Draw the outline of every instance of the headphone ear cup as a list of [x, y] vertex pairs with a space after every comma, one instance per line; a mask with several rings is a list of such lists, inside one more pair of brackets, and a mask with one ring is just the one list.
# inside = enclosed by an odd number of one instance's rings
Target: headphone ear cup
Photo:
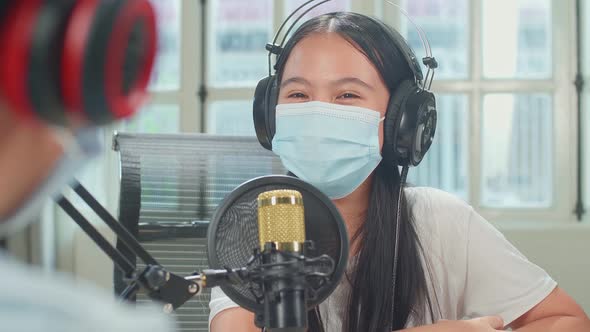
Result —
[[78, 0], [72, 12], [65, 36], [62, 59], [62, 88], [66, 105], [69, 111], [95, 125], [107, 124], [112, 121], [130, 116], [147, 100], [147, 90], [156, 52], [156, 23], [154, 7], [146, 0], [109, 1], [89, 0]]
[[41, 0], [32, 1], [14, 1], [9, 14], [2, 18], [0, 36], [0, 41], [3, 45], [0, 49], [0, 89], [3, 97], [11, 110], [19, 117], [27, 119], [36, 119], [35, 107], [31, 101], [30, 97], [29, 84], [30, 74], [34, 74], [30, 69], [31, 52], [38, 20], [43, 11], [44, 4]]
[[0, 20], [1, 22], [4, 18], [6, 14], [7, 16], [8, 10], [8, 6], [9, 8], [10, 1], [0, 1]]
[[382, 149], [382, 156], [385, 162], [389, 163], [392, 167], [408, 165], [406, 157], [398, 153], [399, 125], [404, 113], [406, 113], [406, 103], [407, 99], [417, 87], [413, 81], [407, 80], [401, 82], [390, 98], [384, 121], [383, 129], [384, 141]]
[[256, 134], [259, 142], [265, 149], [272, 150], [272, 141], [275, 131], [275, 111], [278, 99], [278, 89], [277, 80], [275, 75], [271, 75], [260, 80], [257, 85], [255, 91], [253, 105], [253, 117]]
[[35, 24], [31, 42], [29, 60], [29, 67], [25, 74], [28, 81], [28, 91], [29, 99], [36, 114], [45, 121], [60, 125], [66, 125], [65, 107], [60, 90], [60, 65], [63, 37], [71, 11], [74, 3], [65, 1], [56, 2], [52, 1], [46, 1], [41, 9]]
[[413, 166], [417, 166], [421, 162], [433, 143], [435, 133], [437, 124], [437, 116], [435, 95], [428, 91], [421, 91], [414, 97], [417, 99], [415, 104], [416, 110], [415, 114], [417, 114], [416, 123], [414, 126], [414, 138], [412, 141], [412, 148], [407, 149], [412, 152], [411, 153], [410, 159]]

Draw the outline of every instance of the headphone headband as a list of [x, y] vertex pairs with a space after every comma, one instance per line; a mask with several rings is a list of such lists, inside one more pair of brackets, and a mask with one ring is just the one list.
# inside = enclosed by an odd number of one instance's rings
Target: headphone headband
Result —
[[[423, 31], [408, 17], [417, 30], [425, 48], [426, 56], [421, 61], [429, 68], [425, 76], [422, 72], [421, 67], [414, 52], [399, 32], [377, 19], [362, 15], [358, 15], [360, 19], [367, 19], [381, 28], [402, 55], [414, 78], [404, 80], [392, 91], [385, 115], [384, 128], [384, 141], [382, 151], [384, 161], [394, 167], [398, 165], [405, 166], [417, 166], [421, 161], [431, 145], [436, 127], [436, 105], [435, 96], [429, 91], [437, 64], [431, 53], [429, 44], [423, 35]], [[275, 109], [278, 101], [279, 87], [277, 75], [273, 75], [271, 63], [272, 54], [278, 55], [277, 63], [282, 62], [281, 57], [285, 56], [283, 47], [290, 32], [301, 18], [310, 11], [320, 5], [331, 0], [320, 0], [297, 16], [289, 27], [280, 44], [276, 44], [280, 33], [294, 15], [315, 0], [309, 0], [295, 10], [281, 25], [272, 42], [266, 45], [268, 52], [269, 75], [258, 82], [255, 91], [253, 105], [253, 117], [256, 134], [260, 143], [264, 148], [272, 150], [272, 140], [274, 136], [276, 127], [275, 118]], [[402, 8], [399, 9], [407, 16]], [[277, 69], [275, 64], [275, 74]]]
[[[400, 6], [387, 0], [390, 5], [397, 7], [400, 11], [416, 29], [424, 47], [426, 56], [421, 61], [428, 69], [426, 76], [424, 76], [420, 65], [414, 52], [400, 33], [377, 19], [367, 16], [371, 20], [382, 27], [392, 38], [396, 46], [402, 53], [408, 66], [412, 72], [416, 82], [419, 87], [424, 90], [429, 90], [434, 78], [434, 71], [438, 66], [436, 59], [432, 56], [430, 44], [423, 31]], [[284, 45], [290, 33], [297, 23], [309, 12], [319, 6], [331, 0], [308, 0], [293, 11], [283, 22], [275, 34], [272, 43], [267, 43], [265, 47], [268, 52], [268, 72], [271, 77], [273, 66], [276, 72], [276, 66], [271, 65], [271, 56], [273, 54], [278, 56], [283, 50]], [[289, 20], [302, 9], [315, 1], [319, 2], [306, 9], [292, 22], [283, 37], [279, 46], [276, 43], [281, 32]]]
[[272, 75], [271, 64], [271, 58], [272, 54], [278, 55], [282, 52], [284, 44], [289, 34], [297, 23], [299, 21], [309, 12], [320, 5], [331, 0], [324, 0], [314, 5], [307, 9], [295, 19], [295, 21], [290, 25], [282, 39], [280, 45], [276, 45], [277, 39], [285, 25], [297, 12], [307, 5], [317, 0], [308, 0], [293, 11], [283, 22], [276, 33], [273, 39], [272, 44], [267, 43], [265, 48], [268, 52], [268, 72], [270, 77]]
[[415, 78], [416, 82], [421, 84], [424, 78], [423, 73], [421, 67], [413, 50], [409, 46], [401, 34], [396, 30], [376, 19], [366, 16], [370, 19], [375, 23], [379, 25], [386, 31], [387, 31], [394, 41], [394, 43], [401, 52], [405, 59], [408, 66], [412, 72]]

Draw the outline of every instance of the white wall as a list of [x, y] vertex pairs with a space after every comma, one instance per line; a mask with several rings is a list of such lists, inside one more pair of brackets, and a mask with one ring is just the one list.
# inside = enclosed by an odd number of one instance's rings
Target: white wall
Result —
[[[86, 234], [79, 230], [73, 231], [73, 243], [74, 249], [72, 253], [72, 260], [69, 272], [72, 272], [77, 278], [89, 280], [106, 289], [113, 292], [113, 277], [114, 265], [110, 259], [102, 252], [98, 248], [94, 243], [90, 242], [91, 241]], [[106, 226], [99, 226], [98, 229], [114, 246], [115, 243], [115, 237], [111, 230]]]
[[565, 290], [590, 314], [590, 255], [590, 224], [584, 223], [582, 224], [547, 225], [546, 226], [514, 225], [507, 226], [503, 224], [499, 227], [508, 239], [530, 260], [546, 270], [558, 283]]

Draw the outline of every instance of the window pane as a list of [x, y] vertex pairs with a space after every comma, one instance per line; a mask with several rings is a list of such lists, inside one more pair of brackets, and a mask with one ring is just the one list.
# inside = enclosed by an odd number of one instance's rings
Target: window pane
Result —
[[271, 40], [272, 32], [273, 0], [220, 0], [211, 2], [213, 13], [211, 17], [211, 31], [209, 43], [209, 82], [215, 86], [246, 86], [253, 85], [260, 79], [266, 75], [268, 71], [267, 66], [265, 44]]
[[176, 105], [166, 105], [159, 104], [155, 105], [149, 105], [140, 110], [134, 118], [126, 122], [126, 130], [131, 132], [154, 133], [175, 133], [180, 131], [179, 125], [180, 123], [180, 116], [179, 107]]
[[484, 0], [482, 8], [483, 12], [483, 68], [484, 76], [488, 78], [506, 78], [537, 79], [550, 78], [552, 74], [552, 67], [551, 0]]
[[252, 101], [239, 100], [241, 101], [227, 101], [211, 102], [209, 110], [207, 114], [207, 132], [212, 134], [227, 135], [255, 136], [254, 123], [253, 125]]
[[[286, 24], [283, 28], [276, 43], [280, 45], [283, 38], [288, 29], [292, 29], [289, 33], [289, 37], [306, 21], [311, 18], [332, 12], [341, 11], [350, 11], [350, 4], [351, 0], [332, 0], [321, 4], [322, 1], [315, 1], [307, 5], [297, 12]], [[293, 13], [292, 12], [309, 0], [285, 0], [285, 3], [283, 16], [283, 20]], [[307, 13], [296, 23], [295, 20], [308, 9], [318, 4], [319, 5]], [[295, 23], [295, 25], [291, 28], [292, 23]], [[279, 21], [279, 25], [283, 23]], [[285, 41], [286, 44], [288, 38]]]
[[[303, 22], [308, 19], [323, 14], [331, 12], [340, 11], [346, 11], [350, 10], [350, 0], [333, 0], [326, 3], [324, 3], [315, 8], [305, 15], [298, 23]], [[285, 10], [284, 14], [284, 18], [291, 14], [294, 10], [304, 3], [309, 0], [286, 0]], [[317, 4], [321, 1], [316, 1], [308, 5], [298, 12], [295, 17], [299, 16], [299, 14], [304, 12], [307, 8], [311, 8], [315, 4]], [[288, 29], [288, 24], [285, 28]]]
[[553, 144], [552, 97], [548, 94], [489, 94], [484, 97], [483, 104], [482, 129], [482, 186], [481, 198], [483, 206], [496, 207], [548, 207], [552, 204]]
[[[469, 19], [468, 0], [404, 0], [404, 6], [408, 14], [417, 25], [423, 29], [430, 43], [433, 55], [439, 63], [436, 73], [435, 78], [452, 79], [463, 79], [469, 77], [468, 45]], [[400, 13], [401, 32], [406, 38], [419, 59], [423, 58], [426, 54], [423, 44], [416, 29], [407, 18]]]
[[150, 0], [156, 9], [157, 13], [158, 32], [159, 36], [158, 45], [158, 52], [154, 70], [151, 79], [150, 89], [159, 91], [168, 90], [177, 90], [179, 87], [180, 73], [179, 69], [180, 65], [180, 0]]
[[468, 200], [468, 166], [467, 159], [469, 146], [467, 125], [468, 121], [468, 99], [466, 95], [437, 95], [438, 122], [434, 142], [424, 159], [417, 168], [409, 170], [408, 181], [414, 185], [434, 187], [452, 193], [465, 200]]

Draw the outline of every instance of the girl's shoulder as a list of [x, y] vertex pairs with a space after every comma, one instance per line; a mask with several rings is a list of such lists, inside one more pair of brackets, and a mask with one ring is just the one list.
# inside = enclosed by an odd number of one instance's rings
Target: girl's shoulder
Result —
[[404, 192], [407, 198], [408, 203], [416, 217], [427, 217], [440, 219], [441, 216], [457, 218], [469, 218], [469, 215], [473, 212], [473, 208], [466, 202], [460, 198], [452, 194], [439, 189], [428, 187], [407, 187]]
[[458, 240], [462, 237], [467, 236], [469, 223], [474, 213], [473, 208], [467, 203], [458, 197], [450, 193], [435, 188], [425, 187], [407, 187], [404, 192], [411, 210], [414, 221], [419, 237], [428, 237], [432, 240], [436, 239], [444, 242], [451, 239]]

